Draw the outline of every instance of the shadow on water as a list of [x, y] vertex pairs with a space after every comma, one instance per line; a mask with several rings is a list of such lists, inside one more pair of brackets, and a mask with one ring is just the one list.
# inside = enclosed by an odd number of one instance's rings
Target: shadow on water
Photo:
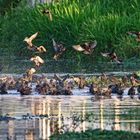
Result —
[[69, 131], [84, 131], [88, 129], [96, 129], [96, 128], [112, 130], [122, 130], [136, 132], [140, 132], [140, 103], [138, 99], [125, 98], [121, 101], [116, 98], [96, 101], [93, 101], [91, 96], [70, 96], [72, 97], [64, 96], [47, 96], [49, 97], [43, 96], [30, 96], [26, 97], [15, 96], [17, 97], [9, 96], [0, 96], [0, 103], [1, 101], [0, 108], [0, 139], [6, 140], [9, 138], [10, 140], [14, 139], [23, 140], [31, 140], [48, 139], [49, 136], [55, 133], [63, 133]]

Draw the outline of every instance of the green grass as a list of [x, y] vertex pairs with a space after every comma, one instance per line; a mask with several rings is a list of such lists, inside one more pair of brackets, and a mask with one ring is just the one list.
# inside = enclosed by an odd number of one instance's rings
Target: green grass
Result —
[[[52, 43], [51, 39], [54, 38], [57, 42], [62, 42], [67, 49], [66, 53], [61, 58], [68, 59], [72, 59], [80, 61], [78, 62], [87, 61], [91, 62], [96, 61], [107, 60], [101, 57], [100, 52], [104, 52], [114, 48], [122, 59], [128, 59], [132, 57], [136, 58], [140, 58], [140, 47], [135, 47], [139, 45], [133, 38], [126, 35], [126, 31], [139, 31], [140, 27], [140, 0], [130, 0], [128, 3], [128, 0], [116, 0], [118, 1], [110, 0], [72, 0], [62, 0], [58, 3], [53, 3], [49, 5], [45, 4], [41, 5], [37, 5], [33, 8], [23, 5], [22, 4], [16, 8], [11, 10], [11, 12], [6, 14], [0, 18], [0, 30], [1, 34], [0, 39], [0, 48], [7, 48], [12, 54], [22, 56], [27, 56], [32, 54], [27, 50], [23, 40], [27, 36], [29, 36], [34, 33], [38, 31], [39, 33], [38, 37], [34, 40], [34, 44], [39, 45], [43, 45], [50, 51], [42, 56], [48, 59], [52, 59], [53, 53]], [[77, 52], [71, 47], [72, 45], [94, 40], [95, 38], [98, 43], [97, 47], [93, 53], [89, 56], [85, 55], [81, 53]], [[49, 21], [48, 17], [44, 15], [39, 11], [46, 7], [52, 11], [53, 21]], [[109, 46], [111, 41], [112, 47]]]
[[139, 140], [140, 134], [140, 133], [135, 133], [123, 131], [112, 131], [104, 130], [97, 129], [93, 130], [87, 130], [84, 132], [67, 132], [64, 134], [55, 134], [50, 137], [50, 140], [125, 140], [123, 139], [128, 140]]

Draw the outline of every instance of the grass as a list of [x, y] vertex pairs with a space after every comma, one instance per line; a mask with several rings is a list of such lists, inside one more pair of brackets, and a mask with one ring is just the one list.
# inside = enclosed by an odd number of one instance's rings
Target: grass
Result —
[[50, 140], [77, 140], [77, 139], [80, 140], [121, 140], [125, 139], [130, 140], [139, 140], [140, 134], [140, 133], [135, 133], [123, 131], [112, 131], [104, 130], [96, 129], [94, 130], [87, 130], [84, 132], [67, 132], [64, 134], [55, 134], [50, 137]]
[[[24, 38], [38, 31], [39, 33], [38, 37], [34, 40], [34, 44], [39, 45], [44, 45], [48, 49], [48, 53], [41, 56], [47, 59], [52, 59], [53, 54], [52, 41], [52, 37], [58, 42], [62, 42], [67, 49], [66, 53], [62, 57], [62, 59], [70, 59], [78, 61], [80, 66], [81, 61], [87, 62], [100, 61], [107, 60], [101, 57], [100, 52], [106, 52], [110, 50], [115, 49], [117, 53], [120, 57], [124, 59], [128, 59], [132, 57], [136, 58], [140, 58], [140, 47], [136, 47], [139, 45], [135, 40], [135, 39], [126, 35], [126, 31], [139, 31], [140, 25], [140, 20], [138, 20], [140, 17], [140, 4], [139, 0], [130, 0], [129, 4], [127, 0], [116, 0], [118, 1], [110, 0], [81, 0], [62, 0], [58, 3], [53, 3], [49, 5], [45, 4], [39, 5], [34, 6], [36, 7], [29, 7], [21, 4], [10, 12], [5, 14], [0, 20], [0, 30], [1, 34], [0, 39], [0, 48], [10, 50], [10, 53], [15, 55], [24, 57], [25, 56], [32, 55], [32, 53], [26, 49], [26, 46], [23, 41]], [[94, 40], [95, 38], [98, 43], [97, 47], [93, 53], [89, 56], [83, 54], [72, 49], [72, 45]], [[43, 8], [47, 8], [51, 10], [53, 18], [53, 22], [49, 21], [48, 17], [44, 15], [40, 12]]]

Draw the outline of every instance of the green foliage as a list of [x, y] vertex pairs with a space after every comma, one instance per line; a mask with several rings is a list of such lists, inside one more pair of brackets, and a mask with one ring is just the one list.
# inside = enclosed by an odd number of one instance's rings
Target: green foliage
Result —
[[13, 7], [14, 8], [18, 6], [18, 5], [21, 1], [22, 0], [0, 0], [0, 15], [3, 15], [7, 12], [11, 11]]
[[97, 129], [93, 130], [87, 130], [84, 132], [67, 132], [64, 134], [55, 134], [50, 137], [50, 140], [77, 140], [77, 139], [80, 140], [90, 140], [88, 139], [93, 140], [121, 140], [125, 139], [130, 140], [139, 140], [140, 134], [140, 133], [136, 133], [121, 131], [112, 131], [104, 130]]
[[[13, 50], [13, 53], [17, 52], [21, 49], [23, 55], [29, 54], [31, 52], [24, 53], [26, 45], [23, 43], [23, 39], [27, 36], [29, 36], [38, 31], [39, 33], [38, 37], [33, 41], [37, 45], [43, 45], [50, 51], [44, 57], [51, 59], [53, 54], [52, 43], [52, 37], [58, 42], [62, 42], [67, 49], [66, 53], [63, 56], [63, 58], [68, 59], [74, 59], [80, 62], [84, 60], [91, 62], [97, 60], [102, 61], [100, 60], [105, 59], [100, 56], [100, 52], [105, 52], [111, 49], [115, 49], [120, 56], [125, 59], [126, 58], [134, 57], [139, 58], [140, 56], [140, 47], [135, 47], [139, 45], [133, 38], [126, 35], [126, 31], [138, 31], [140, 27], [140, 9], [140, 0], [130, 0], [128, 3], [128, 0], [116, 0], [118, 1], [110, 0], [63, 0], [50, 4], [37, 5], [33, 8], [26, 6], [20, 6], [12, 10], [12, 12], [3, 16], [0, 21], [1, 28], [0, 45], [1, 48], [7, 48]], [[85, 55], [81, 53], [77, 52], [71, 47], [72, 45], [94, 40], [96, 39], [98, 43], [97, 47], [93, 53], [89, 56]], [[52, 13], [53, 18], [52, 23], [47, 16], [42, 14], [41, 9], [48, 8]], [[108, 46], [111, 42], [112, 47]]]

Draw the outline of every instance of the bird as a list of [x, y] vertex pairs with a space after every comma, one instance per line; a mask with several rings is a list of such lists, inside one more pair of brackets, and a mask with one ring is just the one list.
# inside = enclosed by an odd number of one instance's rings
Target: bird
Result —
[[52, 39], [53, 43], [53, 46], [55, 53], [53, 57], [53, 59], [58, 60], [58, 59], [63, 53], [66, 49], [67, 48], [64, 48], [63, 44], [57, 44], [54, 39]]
[[39, 46], [38, 48], [37, 46], [35, 50], [41, 53], [46, 52], [48, 50], [43, 46]]
[[35, 72], [36, 72], [35, 68], [30, 68], [26, 70], [26, 73], [23, 78], [25, 81], [32, 81], [32, 77]]
[[36, 66], [38, 66], [39, 68], [40, 64], [43, 64], [44, 62], [44, 61], [40, 56], [36, 56], [36, 55], [32, 57], [31, 58], [30, 60], [34, 62]]
[[80, 45], [75, 45], [71, 46], [77, 51], [82, 52], [85, 54], [91, 54], [96, 46], [97, 46], [97, 42], [95, 39], [94, 42], [85, 43]]
[[32, 75], [36, 72], [35, 68], [30, 68], [26, 70], [26, 72], [27, 76], [31, 76]]
[[37, 37], [38, 33], [37, 31], [36, 33], [35, 33], [29, 37], [24, 37], [26, 38], [22, 41], [25, 41], [27, 43], [28, 47], [28, 49], [33, 49], [31, 48], [35, 46], [32, 44], [32, 40], [33, 40]]
[[44, 9], [41, 11], [43, 15], [45, 15], [49, 16], [49, 20], [52, 21], [52, 15], [50, 11], [51, 10], [45, 9]]
[[34, 45], [32, 42], [32, 40], [36, 38], [38, 34], [38, 32], [36, 32], [36, 33], [32, 35], [29, 37], [25, 37], [24, 41], [26, 42], [28, 46], [26, 47], [30, 50], [35, 51], [42, 53], [47, 51], [45, 47], [41, 45], [42, 46], [38, 46], [40, 47]]
[[127, 32], [127, 34], [132, 36], [136, 37], [136, 41], [140, 42], [140, 32], [129, 31], [131, 32]]
[[122, 61], [123, 60], [119, 59], [114, 50], [108, 53], [102, 53], [101, 51], [101, 54], [103, 57], [107, 57], [108, 58], [112, 61], [114, 61], [118, 63], [119, 65], [120, 63], [121, 65]]

